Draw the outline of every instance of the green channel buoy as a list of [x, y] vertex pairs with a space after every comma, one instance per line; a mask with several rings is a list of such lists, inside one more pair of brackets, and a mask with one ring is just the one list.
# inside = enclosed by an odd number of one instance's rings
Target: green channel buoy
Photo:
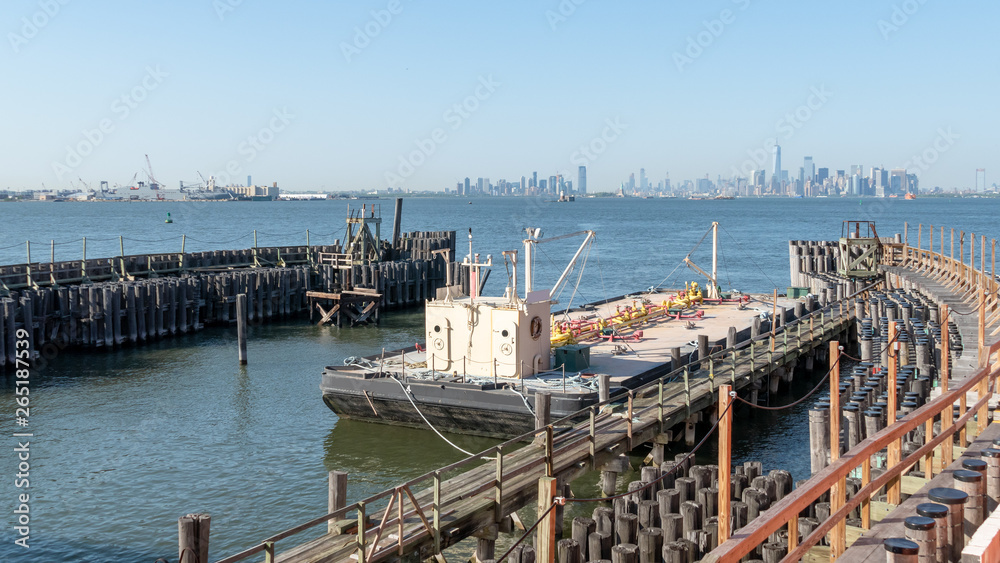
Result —
[[167, 215], [167, 219], [166, 217], [165, 223], [173, 223], [173, 221], [170, 215], [171, 215], [168, 211]]

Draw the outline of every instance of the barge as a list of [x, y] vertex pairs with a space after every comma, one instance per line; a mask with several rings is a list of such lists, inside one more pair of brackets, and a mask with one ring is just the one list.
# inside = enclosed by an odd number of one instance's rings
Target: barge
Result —
[[[345, 361], [345, 365], [328, 367], [323, 371], [321, 387], [324, 403], [341, 417], [494, 437], [513, 437], [533, 430], [538, 422], [538, 402], [543, 400], [550, 419], [557, 420], [606, 399], [618, 391], [639, 387], [717, 348], [756, 335], [779, 307], [791, 307], [792, 301], [718, 292], [714, 263], [710, 274], [685, 259], [689, 266], [709, 278], [704, 293], [696, 282], [680, 290], [653, 290], [615, 298], [551, 314], [554, 298], [595, 235], [589, 231], [541, 240], [539, 231], [530, 229], [524, 250], [524, 288], [520, 294], [517, 250], [502, 253], [513, 274], [502, 297], [479, 296], [476, 283], [470, 284], [470, 296], [460, 296], [451, 288], [444, 288], [426, 305], [425, 328], [426, 345]], [[552, 290], [534, 290], [532, 276], [532, 256], [536, 244], [582, 234], [586, 238]], [[480, 280], [481, 269], [492, 265], [491, 259], [482, 264], [470, 249], [463, 265], [470, 268], [470, 280]]]

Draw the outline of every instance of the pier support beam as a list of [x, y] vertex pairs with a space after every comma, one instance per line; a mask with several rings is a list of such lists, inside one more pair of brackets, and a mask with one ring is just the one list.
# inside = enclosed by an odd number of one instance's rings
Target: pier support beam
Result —
[[601, 485], [602, 493], [606, 496], [614, 495], [617, 488], [616, 485], [618, 475], [628, 470], [630, 466], [627, 458], [624, 454], [610, 461], [601, 467]]
[[498, 528], [497, 524], [491, 524], [472, 534], [477, 540], [475, 555], [476, 560], [481, 562], [495, 559], [495, 544], [498, 537]]
[[690, 447], [696, 443], [696, 423], [700, 421], [701, 417], [701, 413], [694, 413], [685, 420], [685, 444]]
[[[347, 473], [338, 471], [330, 471], [328, 479], [328, 513], [332, 513], [345, 507], [347, 495]], [[333, 534], [338, 534], [342, 531], [335, 523], [333, 519], [328, 522], [328, 533]]]

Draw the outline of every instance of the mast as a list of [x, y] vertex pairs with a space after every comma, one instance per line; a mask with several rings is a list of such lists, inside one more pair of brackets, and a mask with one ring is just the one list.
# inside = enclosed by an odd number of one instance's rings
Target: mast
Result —
[[708, 297], [712, 299], [718, 299], [719, 297], [717, 278], [718, 246], [718, 222], [712, 222], [713, 238], [712, 266], [711, 279], [711, 284], [708, 290]]

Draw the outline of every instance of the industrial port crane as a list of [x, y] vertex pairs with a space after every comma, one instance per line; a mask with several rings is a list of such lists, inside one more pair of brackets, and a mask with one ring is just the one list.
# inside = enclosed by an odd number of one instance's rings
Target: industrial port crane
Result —
[[147, 164], [147, 174], [149, 177], [150, 182], [149, 187], [153, 190], [158, 190], [161, 184], [155, 179], [148, 154], [146, 154], [145, 157]]

